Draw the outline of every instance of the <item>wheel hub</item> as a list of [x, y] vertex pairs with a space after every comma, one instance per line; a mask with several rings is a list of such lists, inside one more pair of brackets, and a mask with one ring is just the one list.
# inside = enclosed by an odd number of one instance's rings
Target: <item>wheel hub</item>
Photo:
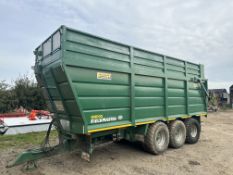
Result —
[[184, 132], [182, 128], [181, 127], [177, 128], [176, 133], [176, 135], [175, 133], [177, 142], [182, 142], [182, 141], [184, 137], [183, 136]]
[[159, 131], [156, 138], [156, 142], [159, 147], [163, 147], [164, 143], [165, 145], [166, 139], [166, 135], [165, 131], [161, 130], [162, 131]]
[[191, 125], [190, 128], [190, 134], [192, 137], [196, 137], [197, 133], [197, 127], [195, 125]]

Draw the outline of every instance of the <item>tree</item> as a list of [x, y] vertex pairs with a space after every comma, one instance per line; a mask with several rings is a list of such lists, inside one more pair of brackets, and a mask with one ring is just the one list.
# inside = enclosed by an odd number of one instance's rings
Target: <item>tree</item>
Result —
[[17, 104], [17, 108], [21, 106], [29, 110], [34, 109], [46, 109], [46, 106], [45, 101], [42, 94], [42, 90], [38, 87], [37, 83], [36, 83], [31, 79], [29, 79], [27, 75], [25, 75], [16, 79], [14, 83], [15, 83], [14, 88], [13, 88], [16, 95]]
[[14, 85], [11, 87], [2, 80], [1, 82], [0, 80], [0, 113], [3, 113], [12, 111], [17, 108], [22, 107], [28, 110], [35, 109], [47, 109], [45, 101], [43, 97], [41, 88], [39, 88], [37, 84], [34, 80], [29, 78], [29, 76], [25, 75], [19, 77], [14, 81]]
[[5, 83], [6, 82], [2, 80], [1, 82], [0, 80], [0, 113], [8, 112], [9, 111], [13, 110], [16, 106], [16, 102], [14, 94], [15, 93], [11, 90], [9, 85]]

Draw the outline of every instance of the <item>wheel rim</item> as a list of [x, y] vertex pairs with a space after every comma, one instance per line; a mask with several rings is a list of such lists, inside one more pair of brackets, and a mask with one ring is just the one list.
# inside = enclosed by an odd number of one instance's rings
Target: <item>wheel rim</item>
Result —
[[180, 126], [178, 129], [177, 127], [176, 133], [176, 137], [175, 135], [177, 142], [182, 142], [184, 137], [183, 136], [184, 132], [182, 128]]
[[196, 137], [197, 133], [197, 127], [195, 125], [191, 125], [190, 128], [190, 133], [191, 137]]
[[160, 130], [157, 135], [155, 139], [158, 146], [158, 147], [162, 148], [160, 147], [163, 147], [164, 143], [165, 145], [166, 139], [166, 132], [162, 130]]

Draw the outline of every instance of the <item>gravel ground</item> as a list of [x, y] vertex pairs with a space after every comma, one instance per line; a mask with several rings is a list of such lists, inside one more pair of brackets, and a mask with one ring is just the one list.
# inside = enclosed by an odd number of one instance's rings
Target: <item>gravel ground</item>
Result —
[[21, 174], [46, 175], [54, 175], [67, 174], [71, 175], [84, 174], [88, 175], [93, 174], [97, 175], [108, 174], [114, 174], [119, 175], [126, 174], [139, 174], [152, 175], [157, 174], [161, 175], [174, 174], [180, 175], [199, 174], [211, 175], [215, 174], [228, 175], [233, 175], [233, 110], [222, 112], [210, 113], [207, 118], [203, 118], [201, 139], [197, 144], [191, 145], [185, 145], [179, 149], [168, 149], [163, 155], [155, 156], [144, 152], [141, 145], [136, 143], [132, 144], [127, 142], [117, 143], [112, 143], [99, 148], [95, 150], [90, 163], [83, 161], [77, 153], [58, 155], [37, 161], [38, 169], [28, 172], [24, 172], [22, 166], [15, 167], [10, 169], [5, 169], [6, 162], [14, 158], [17, 153], [18, 152], [22, 151], [22, 148], [11, 148], [0, 152], [0, 174], [4, 175], [6, 174], [17, 175]]

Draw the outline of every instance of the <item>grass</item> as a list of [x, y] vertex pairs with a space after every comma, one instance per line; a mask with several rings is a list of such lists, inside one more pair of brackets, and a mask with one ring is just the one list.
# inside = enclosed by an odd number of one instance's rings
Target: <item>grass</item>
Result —
[[[11, 148], [23, 148], [29, 146], [35, 146], [40, 145], [43, 141], [44, 137], [45, 139], [46, 132], [32, 132], [30, 133], [14, 135], [6, 135], [0, 136], [0, 150], [3, 150]], [[56, 140], [57, 136], [57, 132], [55, 131], [51, 131], [50, 138], [50, 140]]]

